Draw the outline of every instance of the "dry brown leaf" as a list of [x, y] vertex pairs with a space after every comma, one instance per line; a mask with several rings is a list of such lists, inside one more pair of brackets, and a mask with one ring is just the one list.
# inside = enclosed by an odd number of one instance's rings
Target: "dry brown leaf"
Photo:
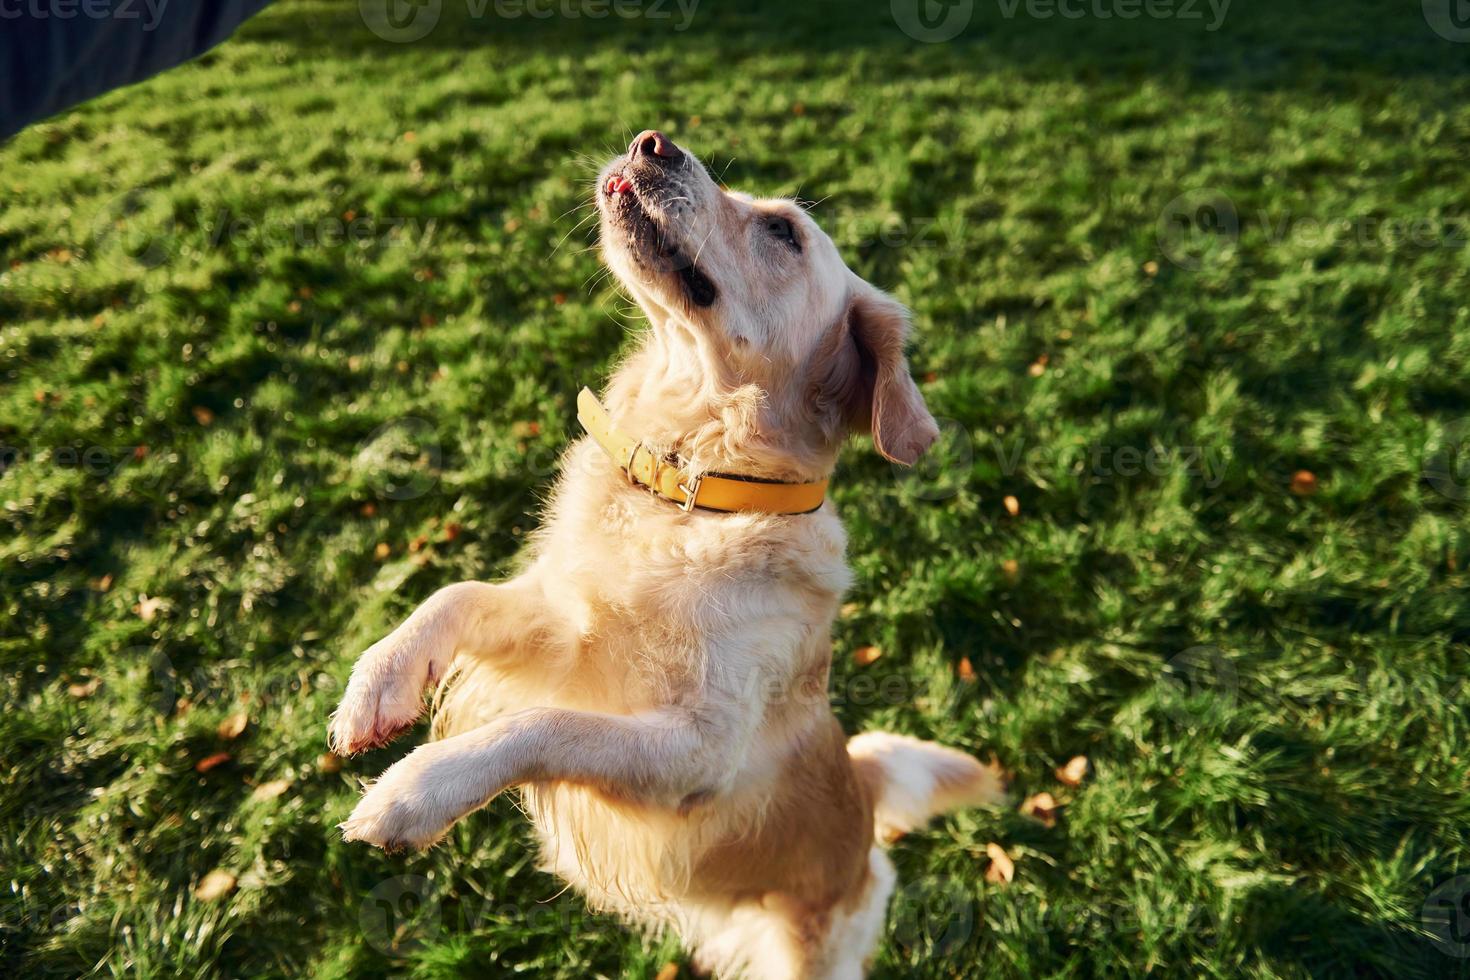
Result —
[[986, 843], [986, 853], [991, 862], [985, 872], [985, 881], [993, 883], [1001, 884], [1013, 881], [1015, 870], [1014, 862], [1001, 846], [995, 843]]
[[853, 661], [860, 666], [869, 666], [882, 656], [881, 648], [875, 645], [867, 645], [856, 648], [853, 652]]
[[213, 411], [205, 406], [194, 406], [191, 410], [194, 418], [198, 424], [204, 427], [208, 427], [213, 424], [215, 417]]
[[96, 587], [97, 591], [106, 592], [110, 590], [114, 580], [114, 576], [110, 573], [103, 575], [97, 582]]
[[411, 553], [418, 553], [428, 543], [429, 539], [427, 534], [421, 534], [411, 540], [408, 547]]
[[278, 779], [262, 783], [256, 786], [251, 795], [252, 799], [258, 801], [266, 801], [274, 799], [284, 794], [292, 786], [292, 781], [288, 779]]
[[194, 767], [197, 773], [206, 773], [219, 766], [231, 760], [231, 755], [226, 752], [220, 752], [208, 756], [201, 759], [196, 762]]
[[101, 678], [93, 676], [84, 682], [70, 684], [67, 689], [70, 696], [80, 699], [89, 697], [96, 692], [101, 683]]
[[960, 680], [967, 683], [971, 683], [975, 682], [977, 678], [972, 663], [968, 657], [962, 657], [957, 667], [958, 676]]
[[1291, 492], [1298, 496], [1310, 496], [1316, 493], [1319, 487], [1319, 483], [1315, 474], [1310, 471], [1304, 469], [1294, 472], [1291, 481]]
[[453, 542], [460, 534], [462, 530], [462, 525], [455, 522], [450, 522], [445, 525], [442, 534], [444, 542]]
[[1025, 799], [1022, 804], [1020, 810], [1022, 814], [1038, 821], [1046, 827], [1050, 828], [1055, 826], [1057, 821], [1058, 805], [1054, 797], [1048, 792], [1040, 792]]
[[217, 734], [221, 739], [230, 740], [237, 738], [243, 733], [248, 725], [248, 714], [242, 711], [233, 713], [221, 721], [217, 727]]
[[1010, 582], [1014, 582], [1018, 580], [1020, 570], [1018, 561], [1014, 559], [1007, 559], [1001, 563], [1001, 570], [1004, 577]]
[[677, 963], [672, 962], [668, 962], [661, 967], [655, 976], [655, 980], [675, 980], [679, 974], [679, 968]]
[[215, 869], [204, 876], [194, 890], [195, 897], [202, 901], [216, 901], [229, 895], [236, 889], [237, 879], [234, 874], [223, 869]]
[[140, 594], [139, 601], [132, 609], [144, 622], [152, 622], [156, 617], [158, 611], [163, 607], [164, 601], [158, 597], [149, 597], [145, 594]]
[[1018, 516], [1020, 509], [1020, 505], [1018, 499], [1013, 495], [1006, 495], [1003, 499], [1003, 505], [1008, 514], [1013, 517]]
[[1088, 773], [1089, 767], [1089, 758], [1083, 755], [1078, 755], [1069, 760], [1066, 764], [1056, 769], [1055, 773], [1057, 780], [1069, 787], [1076, 787], [1080, 785]]
[[318, 760], [318, 766], [321, 771], [325, 773], [335, 773], [341, 770], [342, 766], [342, 758], [334, 753], [329, 752], [320, 754]]

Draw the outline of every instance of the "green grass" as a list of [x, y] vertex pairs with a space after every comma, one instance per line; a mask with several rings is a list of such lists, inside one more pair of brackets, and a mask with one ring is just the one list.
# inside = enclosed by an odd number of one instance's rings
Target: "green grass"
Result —
[[[0, 542], [0, 971], [8, 975], [649, 976], [680, 949], [628, 935], [535, 870], [524, 822], [506, 798], [466, 821], [432, 854], [392, 858], [336, 840], [360, 777], [376, 774], [423, 734], [330, 771], [323, 726], [355, 655], [440, 585], [506, 569], [574, 431], [574, 392], [601, 379], [638, 319], [599, 272], [581, 216], [594, 167], [642, 126], [665, 127], [737, 187], [809, 197], [856, 270], [912, 304], [919, 330], [912, 362], [948, 438], [918, 474], [900, 477], [856, 441], [834, 483], [858, 581], [837, 634], [833, 694], [848, 729], [893, 728], [997, 755], [1022, 795], [1049, 790], [1066, 804], [1053, 828], [1008, 811], [958, 813], [895, 848], [902, 881], [877, 976], [1466, 976], [1470, 967], [1430, 942], [1422, 912], [1434, 886], [1469, 870], [1470, 479], [1453, 454], [1470, 443], [1468, 47], [1438, 38], [1414, 4], [1312, 2], [1232, 7], [1218, 32], [1201, 21], [1035, 18], [984, 3], [954, 42], [923, 45], [899, 32], [885, 3], [703, 3], [685, 32], [673, 20], [470, 18], [451, 0], [439, 28], [417, 44], [385, 44], [363, 29], [355, 3], [283, 2], [206, 59], [33, 128], [0, 150]], [[1192, 231], [1167, 223], [1170, 201], [1223, 195], [1234, 214], [1203, 210]], [[984, 881], [991, 840], [1017, 859], [1009, 886]], [[206, 902], [193, 889], [214, 868], [238, 876], [233, 894]], [[1081, 753], [1095, 770], [1078, 790], [1061, 786], [1052, 769]], [[380, 901], [410, 916], [392, 945]], [[232, 740], [216, 727], [242, 710], [250, 724]], [[1296, 470], [1317, 475], [1316, 494], [1292, 493]], [[885, 653], [863, 669], [848, 654], [866, 643]], [[201, 775], [194, 763], [220, 751], [231, 759]], [[361, 243], [333, 237], [345, 213]]]

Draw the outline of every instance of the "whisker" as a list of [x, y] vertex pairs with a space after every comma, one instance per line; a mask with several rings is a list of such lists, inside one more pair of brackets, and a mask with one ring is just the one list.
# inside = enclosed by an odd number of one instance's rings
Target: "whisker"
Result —
[[696, 250], [692, 263], [697, 264], [703, 248], [710, 238], [715, 230], [716, 229], [712, 226], [705, 236]]
[[550, 255], [555, 256], [557, 252], [570, 236], [573, 234], [590, 220], [597, 216], [594, 214], [589, 214], [577, 222], [556, 244], [551, 251]]

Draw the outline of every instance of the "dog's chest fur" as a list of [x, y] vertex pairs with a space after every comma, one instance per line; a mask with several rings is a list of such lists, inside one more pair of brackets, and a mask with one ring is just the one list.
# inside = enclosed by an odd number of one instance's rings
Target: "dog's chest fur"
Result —
[[762, 713], [747, 764], [721, 792], [719, 807], [690, 806], [686, 811], [641, 807], [608, 797], [594, 789], [562, 783], [532, 785], [525, 789], [526, 808], [538, 829], [549, 868], [578, 887], [598, 906], [647, 913], [687, 894], [693, 869], [706, 853], [757, 827], [792, 751], [806, 732], [831, 722], [827, 693], [831, 622], [851, 576], [844, 559], [845, 535], [829, 504], [810, 515], [686, 515], [668, 503], [623, 486], [599, 449], [584, 443], [569, 452], [565, 477], [550, 506], [535, 558], [557, 569], [561, 588], [547, 600], [560, 604], [579, 627], [573, 665], [547, 674], [577, 680], [539, 689], [500, 690], [494, 700], [507, 707], [538, 704], [632, 715], [660, 705], [685, 705], [697, 697], [739, 697], [755, 691]]

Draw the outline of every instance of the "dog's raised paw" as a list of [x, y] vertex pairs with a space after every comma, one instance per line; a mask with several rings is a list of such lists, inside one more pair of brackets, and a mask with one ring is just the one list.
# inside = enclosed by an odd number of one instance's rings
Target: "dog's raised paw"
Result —
[[329, 722], [329, 742], [334, 752], [343, 755], [351, 755], [386, 744], [412, 727], [424, 710], [423, 688], [433, 679], [423, 677], [419, 672], [396, 669], [392, 658], [375, 647], [364, 654], [353, 671], [339, 706]]
[[383, 787], [382, 780], [367, 791], [346, 821], [339, 825], [345, 841], [367, 843], [389, 853], [424, 849], [434, 844], [443, 836], [448, 827], [410, 799], [394, 798], [392, 787]]
[[390, 718], [384, 719], [371, 707], [364, 708], [359, 704], [349, 704], [349, 699], [344, 697], [343, 705], [334, 714], [329, 725], [329, 745], [337, 755], [352, 755], [385, 745], [411, 728], [421, 712], [421, 708], [416, 709], [411, 717], [394, 721]]

